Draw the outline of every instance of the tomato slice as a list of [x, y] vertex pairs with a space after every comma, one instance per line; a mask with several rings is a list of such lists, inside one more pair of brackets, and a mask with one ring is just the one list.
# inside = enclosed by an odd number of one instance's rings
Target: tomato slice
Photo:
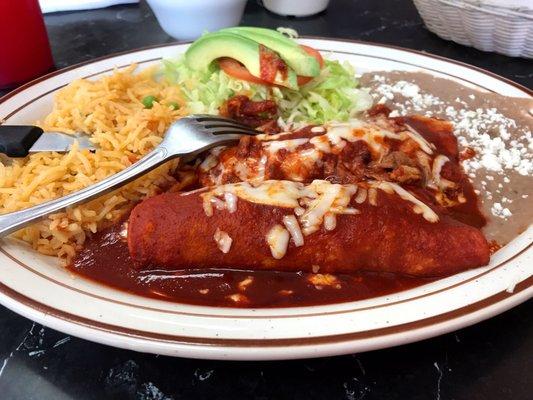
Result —
[[[248, 81], [254, 83], [272, 86], [272, 83], [254, 76], [240, 63], [234, 59], [226, 57], [218, 59], [219, 66], [226, 74], [237, 79]], [[300, 45], [308, 54], [316, 58], [321, 68], [324, 66], [324, 60], [317, 50], [308, 46]], [[306, 84], [314, 78], [310, 77], [298, 76], [298, 85], [300, 86]]]
[[219, 67], [228, 75], [238, 79], [260, 84], [269, 84], [269, 83], [261, 79], [250, 74], [248, 70], [240, 63], [234, 59], [226, 57], [218, 59]]

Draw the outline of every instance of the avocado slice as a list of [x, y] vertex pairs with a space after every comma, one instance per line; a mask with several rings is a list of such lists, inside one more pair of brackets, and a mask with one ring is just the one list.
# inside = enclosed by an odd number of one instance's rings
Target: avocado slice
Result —
[[[185, 59], [188, 66], [194, 70], [208, 70], [212, 62], [217, 59], [223, 57], [230, 57], [242, 63], [251, 74], [260, 78], [260, 58], [259, 43], [246, 37], [229, 32], [214, 32], [216, 33], [207, 34], [195, 41], [187, 50], [185, 54]], [[286, 79], [283, 79], [279, 73], [273, 83], [297, 90], [298, 88], [296, 72], [290, 68], [288, 68]]]
[[305, 52], [295, 41], [276, 31], [264, 28], [246, 27], [233, 27], [223, 29], [219, 32], [226, 32], [240, 35], [246, 37], [267, 47], [274, 51], [299, 75], [311, 77], [317, 77], [320, 73], [320, 67], [319, 63], [316, 59]]

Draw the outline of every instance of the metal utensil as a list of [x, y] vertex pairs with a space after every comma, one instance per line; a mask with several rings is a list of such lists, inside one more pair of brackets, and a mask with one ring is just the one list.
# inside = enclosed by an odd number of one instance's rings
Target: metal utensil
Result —
[[80, 149], [86, 149], [95, 150], [95, 146], [90, 141], [88, 135], [82, 134], [78, 134], [72, 135], [59, 132], [45, 132], [40, 128], [36, 126], [18, 125], [0, 125], [0, 153], [3, 153], [10, 157], [24, 157], [33, 152], [49, 151], [64, 152], [69, 151], [76, 140]]
[[260, 132], [230, 119], [208, 115], [192, 115], [183, 118], [172, 124], [167, 131], [162, 142], [148, 154], [131, 166], [95, 184], [63, 197], [22, 210], [0, 216], [0, 237], [7, 235], [51, 214], [84, 202], [111, 191], [131, 181], [165, 162], [177, 157], [188, 158], [195, 157], [200, 153], [214, 147], [237, 141], [244, 135], [254, 135]]

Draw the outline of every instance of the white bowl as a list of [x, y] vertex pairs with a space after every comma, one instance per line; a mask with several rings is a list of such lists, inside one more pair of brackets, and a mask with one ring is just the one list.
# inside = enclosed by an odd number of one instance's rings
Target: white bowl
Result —
[[279, 15], [286, 16], [304, 17], [317, 14], [325, 10], [329, 4], [329, 0], [262, 0], [263, 6], [268, 10]]
[[211, 32], [226, 27], [238, 25], [242, 16], [246, 2], [246, 0], [146, 0], [154, 12], [160, 25], [166, 33], [176, 39], [183, 40], [192, 40], [197, 38], [207, 31]]

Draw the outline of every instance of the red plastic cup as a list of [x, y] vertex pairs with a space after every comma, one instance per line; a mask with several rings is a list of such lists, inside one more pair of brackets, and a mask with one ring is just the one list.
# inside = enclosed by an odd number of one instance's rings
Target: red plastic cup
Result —
[[46, 30], [38, 0], [0, 0], [0, 89], [12, 87], [30, 80], [47, 72], [53, 68], [53, 62]]

